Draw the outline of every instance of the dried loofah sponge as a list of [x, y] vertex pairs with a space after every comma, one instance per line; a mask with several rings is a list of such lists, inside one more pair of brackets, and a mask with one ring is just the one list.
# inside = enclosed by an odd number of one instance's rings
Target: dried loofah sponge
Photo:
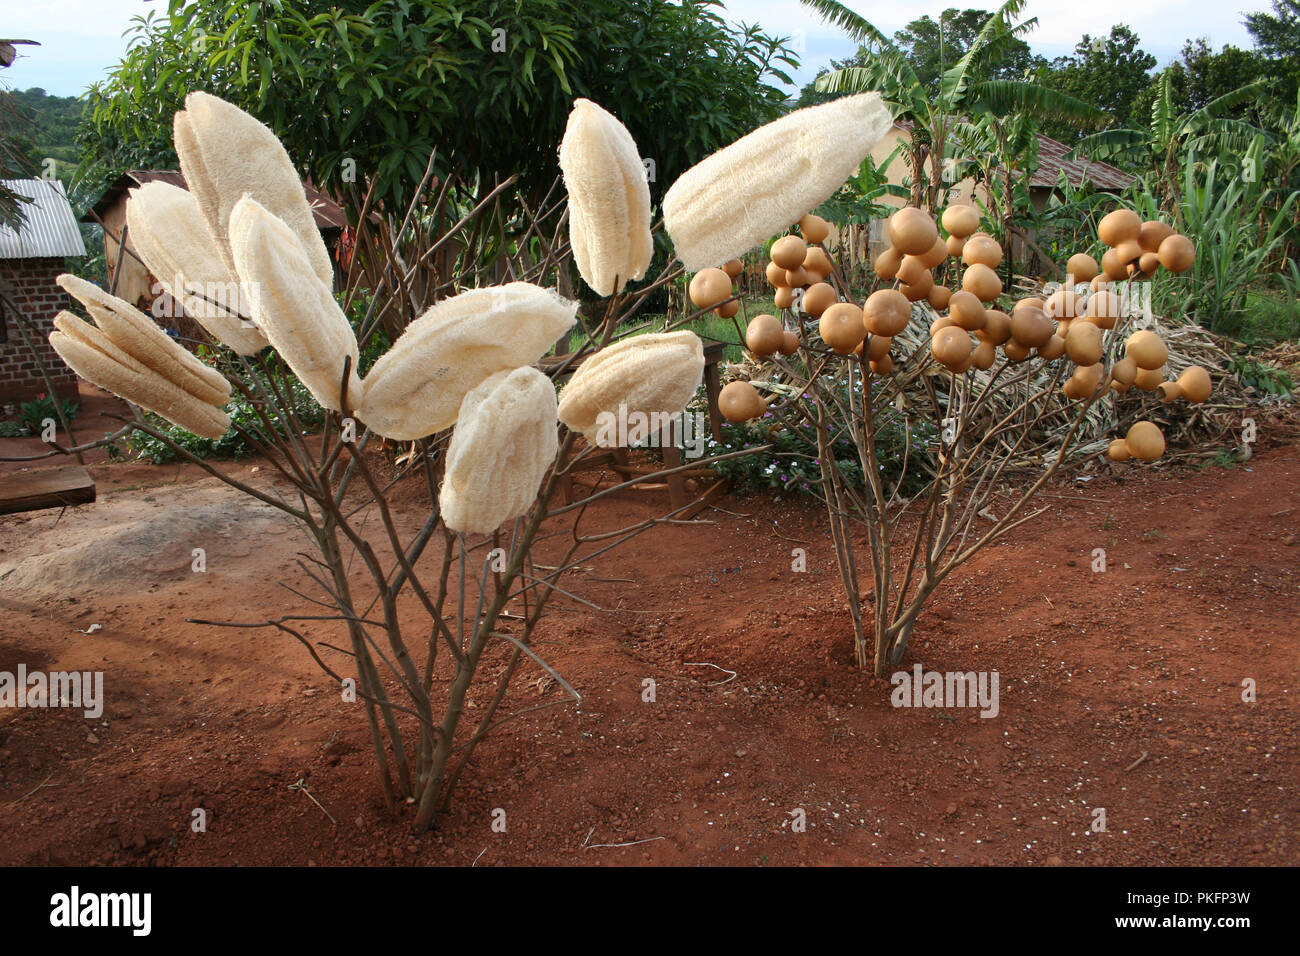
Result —
[[[202, 437], [213, 439], [220, 438], [229, 428], [230, 420], [224, 411], [192, 394], [169, 377], [140, 362], [100, 330], [65, 310], [54, 318], [55, 331], [50, 333], [49, 342], [67, 365], [82, 378], [168, 420]], [[179, 377], [188, 378], [183, 372]]]
[[302, 182], [281, 142], [269, 128], [235, 106], [208, 93], [194, 92], [186, 96], [185, 109], [175, 113], [173, 127], [174, 145], [189, 188], [194, 196], [220, 254], [231, 272], [236, 272], [234, 256], [227, 233], [231, 212], [246, 193], [285, 223], [300, 242], [312, 272], [330, 290], [334, 278], [329, 255], [315, 223]]
[[[364, 390], [356, 371], [360, 352], [354, 331], [329, 290], [312, 271], [306, 254], [288, 225], [247, 195], [237, 203], [230, 216], [230, 240], [238, 276], [247, 294], [253, 319], [279, 354], [322, 406], [343, 413], [359, 405]], [[341, 408], [341, 388], [346, 356], [352, 357], [347, 388], [347, 410]]]
[[574, 260], [585, 282], [602, 297], [622, 290], [628, 279], [640, 279], [648, 268], [653, 252], [650, 196], [645, 168], [632, 135], [617, 118], [590, 100], [577, 98], [571, 111], [559, 152], [559, 161], [568, 195], [570, 238]]
[[679, 257], [688, 272], [716, 266], [737, 257], [789, 227], [839, 189], [891, 127], [893, 118], [877, 92], [850, 96], [799, 110], [757, 129], [687, 170], [668, 190], [663, 201], [664, 222]]
[[267, 347], [269, 341], [252, 323], [240, 317], [250, 315], [246, 297], [242, 292], [238, 278], [228, 266], [213, 240], [194, 196], [184, 189], [162, 182], [151, 182], [131, 192], [126, 207], [128, 234], [142, 261], [172, 298], [184, 306], [186, 311], [219, 341], [239, 354], [252, 355]]
[[674, 416], [682, 411], [694, 396], [701, 382], [704, 364], [703, 345], [698, 336], [687, 331], [629, 336], [595, 353], [583, 362], [561, 393], [558, 410], [559, 419], [571, 429], [600, 444], [610, 444], [601, 440], [602, 413], [618, 415], [622, 405], [625, 412]]
[[152, 319], [140, 312], [127, 302], [72, 274], [61, 274], [56, 280], [62, 288], [82, 303], [111, 342], [137, 362], [174, 383], [200, 400], [215, 405], [223, 404], [230, 400], [231, 390], [229, 382], [217, 371], [204, 363], [162, 331]]
[[467, 533], [489, 534], [504, 522], [529, 512], [541, 482], [554, 461], [558, 450], [555, 389], [548, 377], [531, 367], [494, 373], [465, 394], [447, 452], [445, 475], [439, 498], [444, 521], [450, 530]]
[[534, 364], [575, 323], [577, 303], [530, 283], [516, 282], [500, 286], [469, 291], [437, 303], [412, 323], [366, 376], [364, 399], [357, 409], [357, 416], [378, 434], [397, 440], [415, 440], [453, 425], [466, 393], [492, 374]]

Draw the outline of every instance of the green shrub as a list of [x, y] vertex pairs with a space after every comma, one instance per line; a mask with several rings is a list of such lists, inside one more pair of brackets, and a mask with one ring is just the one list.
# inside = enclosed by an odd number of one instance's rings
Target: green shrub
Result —
[[[239, 425], [259, 438], [264, 435], [265, 426], [254, 404], [237, 392], [225, 409], [232, 420], [232, 426], [219, 440], [201, 438], [150, 413], [145, 413], [148, 421], [180, 447], [201, 459], [238, 459], [254, 455], [257, 451], [233, 425]], [[277, 378], [277, 386], [287, 394], [303, 427], [307, 429], [319, 428], [324, 422], [324, 412], [299, 380], [286, 372], [285, 378]], [[128, 443], [131, 457], [159, 464], [180, 460], [180, 456], [164, 442], [148, 434], [138, 431], [131, 433]], [[285, 433], [279, 415], [270, 414], [278, 432]]]
[[19, 421], [4, 421], [0, 423], [0, 438], [15, 438], [24, 436], [28, 432]]
[[[42, 394], [36, 398], [19, 404], [19, 422], [30, 433], [38, 433], [42, 430], [44, 420], [49, 419], [59, 422], [58, 407], [53, 398]], [[70, 422], [75, 419], [79, 411], [79, 402], [70, 400], [59, 402], [65, 418]]]

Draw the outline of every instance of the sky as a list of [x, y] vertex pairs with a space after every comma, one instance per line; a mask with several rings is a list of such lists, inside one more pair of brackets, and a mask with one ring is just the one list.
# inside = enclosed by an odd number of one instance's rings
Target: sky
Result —
[[[41, 47], [19, 47], [20, 58], [9, 69], [0, 71], [0, 81], [20, 90], [38, 86], [55, 95], [79, 95], [120, 59], [127, 43], [122, 35], [133, 17], [152, 9], [166, 10], [163, 0], [5, 0], [0, 17], [0, 37], [38, 40]], [[1106, 0], [1029, 0], [1024, 17], [1038, 17], [1038, 27], [1026, 38], [1035, 52], [1050, 58], [1070, 52], [1083, 33], [1106, 34], [1114, 23], [1126, 23], [1140, 36], [1143, 48], [1157, 57], [1161, 66], [1176, 58], [1186, 38], [1207, 36], [1213, 49], [1228, 44], [1250, 48], [1250, 38], [1242, 23], [1245, 12], [1269, 9], [1268, 0]], [[831, 59], [848, 57], [856, 47], [836, 28], [823, 24], [815, 13], [793, 0], [726, 0], [727, 15], [734, 20], [761, 24], [768, 33], [792, 36], [803, 49], [802, 67], [793, 75], [799, 86], [807, 82]], [[847, 5], [888, 35], [922, 15], [936, 16], [947, 7], [995, 9], [999, 4], [985, 0], [911, 0], [905, 3], [877, 0], [847, 0]]]

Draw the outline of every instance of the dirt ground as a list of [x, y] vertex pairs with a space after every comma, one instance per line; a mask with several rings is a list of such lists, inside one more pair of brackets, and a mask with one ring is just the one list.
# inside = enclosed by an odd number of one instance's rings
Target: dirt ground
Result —
[[[313, 607], [284, 587], [311, 588], [293, 559], [310, 545], [288, 521], [192, 468], [93, 464], [100, 499], [91, 506], [0, 518], [0, 670], [103, 670], [106, 710], [98, 721], [66, 709], [0, 708], [0, 864], [303, 864], [773, 864], [1298, 864], [1300, 856], [1297, 741], [1300, 592], [1300, 450], [1282, 446], [1231, 469], [1110, 468], [1090, 482], [1059, 480], [1041, 501], [1052, 509], [958, 571], [921, 619], [902, 669], [999, 672], [1000, 712], [891, 707], [889, 686], [852, 668], [850, 633], [824, 519], [815, 506], [732, 495], [694, 525], [661, 528], [599, 559], [567, 584], [602, 611], [559, 597], [539, 631], [539, 651], [582, 695], [582, 703], [534, 711], [508, 724], [482, 746], [439, 829], [414, 836], [408, 810], [391, 817], [378, 796], [364, 718], [288, 636], [184, 623], [187, 617], [250, 621]], [[604, 501], [587, 516], [592, 528], [615, 528], [664, 509], [648, 492]], [[518, 709], [559, 699], [563, 692], [534, 669], [517, 678], [510, 701]], [[269, 479], [256, 462], [224, 465], [254, 485]], [[336, 625], [308, 629], [313, 640], [338, 642]], [[807, 549], [807, 572], [792, 572], [792, 548]], [[413, 503], [398, 514], [408, 528], [423, 516]], [[193, 809], [206, 811], [207, 832], [191, 831]], [[506, 656], [485, 657], [484, 676], [496, 675]], [[206, 551], [206, 572], [191, 571], [194, 547]], [[1094, 548], [1106, 549], [1107, 571], [1092, 571]], [[655, 702], [643, 701], [644, 679], [655, 680]], [[1242, 700], [1247, 679], [1258, 699]]]

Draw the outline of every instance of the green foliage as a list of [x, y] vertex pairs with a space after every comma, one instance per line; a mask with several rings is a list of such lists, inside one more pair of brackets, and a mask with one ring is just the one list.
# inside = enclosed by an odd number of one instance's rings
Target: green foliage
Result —
[[709, 2], [678, 5], [664, 0], [527, 0], [343, 0], [328, 7], [313, 0], [237, 3], [230, 0], [169, 0], [166, 13], [141, 15], [134, 20], [132, 43], [122, 63], [90, 91], [91, 122], [83, 132], [83, 174], [100, 181], [127, 165], [174, 163], [170, 145], [171, 117], [190, 90], [202, 89], [228, 99], [257, 116], [278, 133], [296, 162], [326, 190], [342, 193], [344, 172], [353, 164], [359, 181], [377, 180], [379, 197], [391, 208], [404, 208], [436, 146], [438, 172], [457, 168], [471, 181], [489, 182], [518, 172], [527, 191], [546, 189], [558, 173], [555, 151], [575, 96], [592, 98], [622, 118], [657, 171], [653, 188], [661, 190], [691, 163], [778, 114], [785, 95], [767, 79], [787, 80], [780, 66], [796, 64], [789, 47], [754, 28], [732, 26]]
[[[821, 476], [817, 436], [812, 424], [790, 427], [777, 421], [774, 413], [768, 412], [762, 418], [742, 424], [723, 424], [721, 444], [708, 440], [706, 454], [713, 455], [769, 444], [774, 446], [769, 452], [717, 462], [715, 469], [739, 488], [775, 490], [796, 495], [817, 493]], [[903, 474], [903, 465], [908, 436], [901, 419], [892, 419], [876, 429], [875, 445], [882, 476], [888, 485], [896, 482]], [[837, 468], [853, 487], [865, 486], [862, 464], [852, 437], [846, 433], [838, 433], [833, 423], [827, 437], [834, 452]], [[923, 482], [917, 460], [937, 438], [937, 431], [928, 422], [920, 421], [912, 429], [907, 482], [908, 488]], [[842, 398], [847, 398], [843, 385], [836, 385]]]
[[[1176, 277], [1161, 270], [1152, 281], [1153, 309], [1162, 315], [1189, 315], [1203, 326], [1222, 335], [1237, 336], [1244, 326], [1251, 289], [1277, 273], [1273, 263], [1294, 221], [1300, 194], [1292, 193], [1275, 212], [1269, 206], [1266, 191], [1257, 179], [1242, 174], [1251, 159], [1249, 152], [1236, 166], [1220, 164], [1216, 159], [1200, 165], [1190, 158], [1184, 165], [1179, 198], [1174, 211], [1173, 226], [1195, 240], [1197, 257], [1191, 270]], [[1136, 211], [1145, 219], [1160, 217], [1159, 197], [1144, 178], [1129, 192]]]
[[841, 188], [826, 201], [814, 210], [816, 214], [838, 225], [858, 224], [864, 225], [874, 220], [887, 217], [895, 207], [879, 201], [886, 196], [906, 199], [908, 194], [906, 190], [889, 182], [888, 169], [904, 150], [901, 144], [879, 166], [870, 155], [864, 160], [856, 174], [848, 179]]
[[25, 436], [27, 432], [23, 425], [17, 421], [0, 421], [0, 438], [15, 438]]
[[61, 408], [64, 418], [70, 422], [78, 416], [79, 404], [76, 400], [60, 400], [58, 406], [52, 397], [42, 394], [35, 399], [20, 403], [18, 407], [18, 418], [23, 427], [31, 433], [39, 433], [42, 429], [44, 420], [50, 419], [59, 424], [59, 409]]
[[[1140, 47], [1140, 38], [1128, 26], [1121, 24], [1112, 27], [1108, 36], [1084, 35], [1077, 44], [1072, 55], [1058, 58], [1038, 70], [1039, 81], [1051, 88], [1096, 106], [1105, 111], [1111, 124], [1127, 127], [1140, 123], [1145, 113], [1135, 110], [1140, 96], [1150, 85], [1149, 71], [1157, 65], [1157, 59]], [[1055, 120], [1044, 125], [1046, 134], [1069, 145], [1081, 138], [1077, 126]]]
[[1294, 392], [1295, 385], [1289, 374], [1285, 370], [1273, 365], [1262, 362], [1248, 355], [1233, 356], [1229, 361], [1229, 371], [1238, 377], [1242, 384], [1267, 394], [1284, 397]]
[[[256, 404], [237, 392], [225, 409], [232, 420], [232, 427], [218, 440], [202, 438], [151, 413], [146, 413], [147, 421], [183, 449], [201, 459], [238, 459], [252, 456], [257, 451], [234, 426], [240, 426], [262, 441], [267, 426], [258, 413]], [[323, 424], [326, 415], [308, 391], [296, 378], [286, 372], [284, 377], [277, 376], [275, 386], [285, 392], [301, 424], [308, 430], [318, 428]], [[159, 464], [180, 460], [180, 456], [165, 443], [143, 432], [135, 431], [130, 434], [128, 446], [131, 457]], [[270, 418], [278, 434], [287, 435], [286, 425], [279, 416], [272, 414]]]
[[[908, 57], [919, 80], [928, 87], [937, 91], [940, 77], [972, 47], [993, 14], [985, 10], [948, 8], [941, 13], [937, 21], [928, 15], [911, 21], [893, 35], [893, 41]], [[1020, 35], [1034, 24], [1032, 20], [1020, 25], [1021, 30], [1000, 35], [994, 43], [986, 44], [972, 65], [972, 74], [984, 79], [1022, 79], [1043, 61], [1033, 55], [1028, 44]]]

